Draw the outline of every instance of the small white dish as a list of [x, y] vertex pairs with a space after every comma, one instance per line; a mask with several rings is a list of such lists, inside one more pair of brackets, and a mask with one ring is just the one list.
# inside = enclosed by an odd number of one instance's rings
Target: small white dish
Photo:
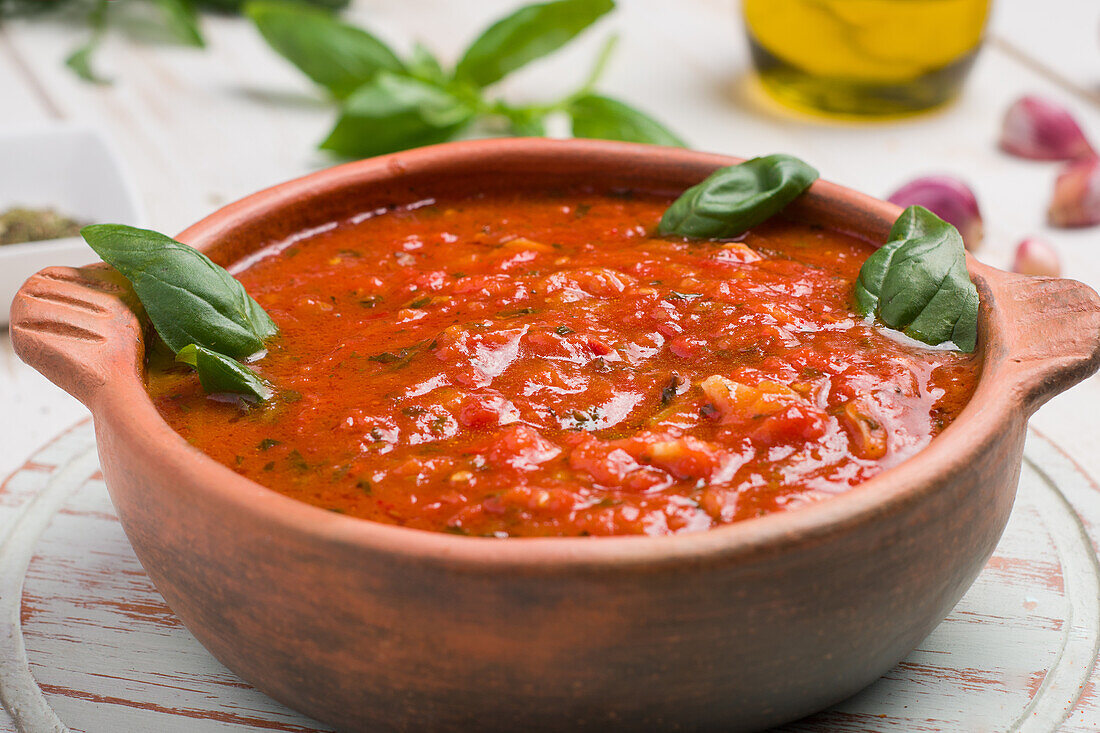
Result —
[[[14, 206], [55, 209], [59, 214], [89, 223], [118, 223], [141, 226], [144, 218], [134, 187], [125, 174], [120, 161], [103, 135], [90, 127], [59, 124], [31, 130], [0, 130], [0, 213]], [[10, 306], [15, 294], [28, 277], [46, 267], [56, 265], [80, 266], [98, 261], [98, 257], [80, 237], [74, 237], [0, 246], [0, 325], [7, 325]]]

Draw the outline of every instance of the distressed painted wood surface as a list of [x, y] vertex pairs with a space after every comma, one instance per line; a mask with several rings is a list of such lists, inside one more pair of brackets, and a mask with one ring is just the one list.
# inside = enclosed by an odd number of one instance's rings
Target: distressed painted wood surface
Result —
[[[1038, 232], [1060, 248], [1066, 274], [1100, 287], [1100, 233], [1050, 230], [1042, 221], [1056, 166], [1012, 160], [993, 145], [1002, 109], [1022, 93], [1040, 93], [1069, 106], [1095, 139], [1100, 139], [1100, 3], [1089, 0], [995, 0], [988, 41], [961, 100], [940, 112], [893, 124], [843, 125], [790, 116], [764, 100], [749, 79], [747, 53], [734, 0], [619, 0], [620, 9], [573, 47], [516, 75], [501, 90], [517, 99], [550, 97], [582, 79], [597, 45], [612, 31], [623, 38], [602, 88], [658, 115], [695, 147], [746, 156], [783, 150], [810, 159], [828, 177], [881, 197], [910, 177], [927, 172], [952, 172], [971, 181], [985, 212], [987, 236], [980, 258], [1003, 267], [1020, 237]], [[166, 611], [131, 555], [94, 468], [85, 427], [37, 454], [0, 492], [0, 619], [0, 658], [6, 681], [13, 652], [24, 637], [30, 671], [46, 692], [38, 700], [76, 731], [317, 730], [316, 726], [250, 690], [218, 666]], [[1058, 716], [1069, 710], [1064, 731], [1100, 731], [1100, 713], [1093, 686], [1077, 687], [1096, 655], [1094, 591], [1079, 583], [1096, 559], [1083, 556], [1082, 526], [1095, 547], [1099, 498], [1084, 474], [1100, 475], [1100, 432], [1093, 427], [1100, 404], [1100, 378], [1094, 378], [1040, 410], [1031, 423], [1052, 441], [1031, 436], [1018, 508], [996, 558], [954, 613], [904, 665], [840, 709], [790, 730], [1056, 730]], [[63, 121], [96, 125], [110, 136], [136, 181], [153, 228], [175, 232], [225, 202], [333, 162], [312, 149], [332, 120], [331, 108], [296, 72], [266, 49], [248, 24], [238, 19], [207, 17], [207, 50], [144, 45], [110, 34], [100, 57], [102, 70], [116, 81], [107, 88], [79, 83], [60, 62], [84, 38], [81, 29], [58, 23], [10, 22], [0, 27], [0, 130]], [[0, 349], [0, 475], [19, 468], [35, 448], [86, 413], [82, 407], [15, 359], [5, 333]], [[453, 60], [473, 32], [520, 0], [355, 0], [350, 16], [405, 50], [418, 38]], [[1080, 525], [1042, 475], [1048, 476], [1085, 523]], [[9, 569], [29, 561], [25, 597], [16, 587], [24, 576]], [[13, 618], [26, 620], [24, 636], [10, 637]], [[13, 721], [0, 709], [0, 732], [15, 730]], [[33, 529], [32, 515], [46, 524], [38, 540]]]
[[[0, 516], [9, 528], [0, 553], [0, 697], [26, 730], [202, 732], [206, 731], [321, 731], [327, 728], [268, 699], [221, 666], [191, 636], [163, 602], [133, 554], [117, 520], [98, 469], [91, 426], [84, 421], [35, 454], [0, 490]], [[1029, 435], [1016, 509], [995, 554], [974, 586], [949, 616], [918, 649], [875, 685], [831, 710], [780, 729], [788, 733], [927, 731], [1095, 732], [1100, 715], [1100, 675], [1095, 665], [1100, 636], [1100, 489], [1056, 445], [1034, 432]], [[1, 731], [19, 729], [10, 721]]]

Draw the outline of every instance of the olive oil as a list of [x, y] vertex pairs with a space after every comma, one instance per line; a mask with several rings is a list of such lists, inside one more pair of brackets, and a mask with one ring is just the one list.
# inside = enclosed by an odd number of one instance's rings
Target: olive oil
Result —
[[955, 97], [975, 57], [989, 9], [990, 0], [743, 0], [743, 11], [755, 67], [766, 90], [779, 101], [801, 110], [866, 117], [903, 115], [935, 107]]

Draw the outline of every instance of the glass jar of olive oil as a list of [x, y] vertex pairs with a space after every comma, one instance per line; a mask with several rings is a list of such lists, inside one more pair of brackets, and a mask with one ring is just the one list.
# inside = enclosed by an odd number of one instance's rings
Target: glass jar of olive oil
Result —
[[932, 108], [955, 97], [977, 53], [991, 0], [743, 0], [744, 18], [756, 70], [765, 89], [783, 103], [801, 110], [848, 116], [875, 117], [902, 115]]

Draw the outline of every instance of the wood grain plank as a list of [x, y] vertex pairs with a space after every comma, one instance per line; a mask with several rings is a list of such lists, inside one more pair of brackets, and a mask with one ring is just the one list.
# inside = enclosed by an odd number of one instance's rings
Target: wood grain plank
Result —
[[16, 50], [13, 44], [11, 35], [5, 26], [0, 25], [0, 97], [3, 101], [3, 118], [0, 123], [4, 127], [26, 127], [61, 117], [61, 112], [46, 88], [42, 85], [24, 59]]

